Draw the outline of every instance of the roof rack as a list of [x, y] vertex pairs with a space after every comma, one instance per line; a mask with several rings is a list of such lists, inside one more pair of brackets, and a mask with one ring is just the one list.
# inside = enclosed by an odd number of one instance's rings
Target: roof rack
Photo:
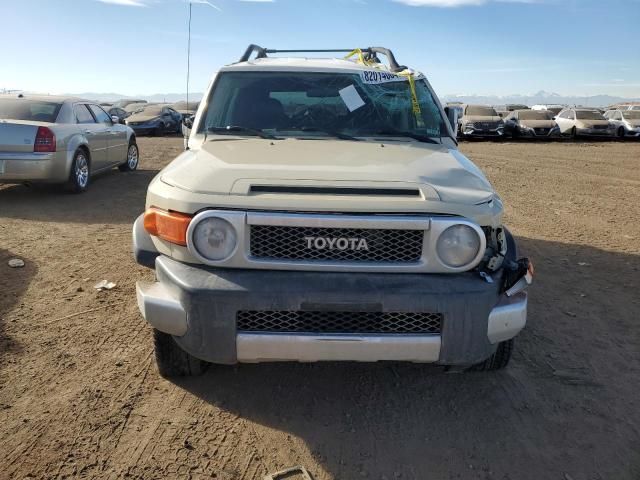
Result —
[[[249, 60], [254, 52], [256, 54], [255, 58], [267, 58], [267, 54], [284, 53], [349, 53], [354, 51], [354, 49], [306, 49], [284, 50], [268, 49], [251, 43], [238, 62], [245, 62]], [[360, 49], [364, 56], [365, 60], [378, 63], [381, 63], [377, 55], [378, 54], [386, 55], [390, 69], [394, 72], [399, 72], [407, 69], [407, 67], [398, 64], [392, 51], [389, 49], [381, 47], [369, 47]]]

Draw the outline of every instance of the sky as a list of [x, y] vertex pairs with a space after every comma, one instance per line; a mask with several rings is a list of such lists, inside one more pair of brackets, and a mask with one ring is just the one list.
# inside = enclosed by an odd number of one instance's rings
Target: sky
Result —
[[[458, 94], [496, 95], [531, 94], [541, 90], [579, 96], [606, 94], [625, 97], [640, 97], [639, 0], [193, 0], [190, 91], [204, 92], [212, 75], [219, 67], [237, 60], [251, 42], [270, 48], [341, 48], [384, 46], [393, 50], [399, 62], [424, 72], [439, 95]], [[186, 88], [188, 0], [0, 0], [0, 88], [53, 93], [115, 92], [126, 95], [149, 95], [159, 93], [184, 93]]]

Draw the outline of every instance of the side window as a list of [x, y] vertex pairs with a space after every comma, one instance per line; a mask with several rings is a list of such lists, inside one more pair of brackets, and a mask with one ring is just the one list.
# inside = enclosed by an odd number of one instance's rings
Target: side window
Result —
[[107, 113], [99, 107], [95, 105], [89, 105], [90, 110], [92, 111], [98, 123], [103, 123], [112, 124], [111, 119]]
[[622, 113], [618, 111], [617, 110], [614, 114], [614, 119], [617, 120], [622, 120]]
[[95, 120], [91, 113], [88, 109], [86, 105], [82, 104], [74, 105], [74, 113], [78, 124], [84, 124], [95, 123]]
[[569, 111], [568, 113], [567, 111], [568, 117], [566, 118], [569, 118], [571, 120], [575, 120], [576, 116], [575, 118], [575, 112], [571, 111]]

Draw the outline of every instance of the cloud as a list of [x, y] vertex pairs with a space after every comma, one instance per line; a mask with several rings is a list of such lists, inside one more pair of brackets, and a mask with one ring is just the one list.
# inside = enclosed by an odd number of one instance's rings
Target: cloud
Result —
[[539, 0], [393, 0], [394, 2], [417, 7], [442, 7], [446, 8], [468, 6], [480, 6], [489, 3], [490, 1], [494, 1], [504, 3], [538, 3]]
[[145, 0], [96, 0], [102, 3], [118, 5], [122, 6], [139, 7], [144, 7], [148, 6]]

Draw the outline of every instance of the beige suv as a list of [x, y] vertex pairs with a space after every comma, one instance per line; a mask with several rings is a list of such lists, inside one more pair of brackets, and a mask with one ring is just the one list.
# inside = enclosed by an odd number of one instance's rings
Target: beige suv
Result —
[[[198, 109], [186, 150], [156, 176], [149, 186], [145, 212], [133, 225], [134, 256], [140, 264], [155, 269], [156, 281], [137, 283], [139, 310], [154, 329], [156, 360], [163, 376], [198, 374], [207, 363], [290, 361], [399, 361], [432, 363], [454, 368], [497, 369], [507, 365], [515, 337], [525, 325], [531, 269], [528, 259], [518, 259], [514, 240], [502, 223], [503, 203], [481, 171], [457, 150], [455, 131], [431, 87], [422, 74], [398, 65], [391, 51], [381, 48], [356, 49], [346, 58], [285, 58], [270, 55], [283, 53], [251, 45], [239, 62], [219, 70]], [[379, 62], [379, 54], [387, 56], [388, 66]]]

